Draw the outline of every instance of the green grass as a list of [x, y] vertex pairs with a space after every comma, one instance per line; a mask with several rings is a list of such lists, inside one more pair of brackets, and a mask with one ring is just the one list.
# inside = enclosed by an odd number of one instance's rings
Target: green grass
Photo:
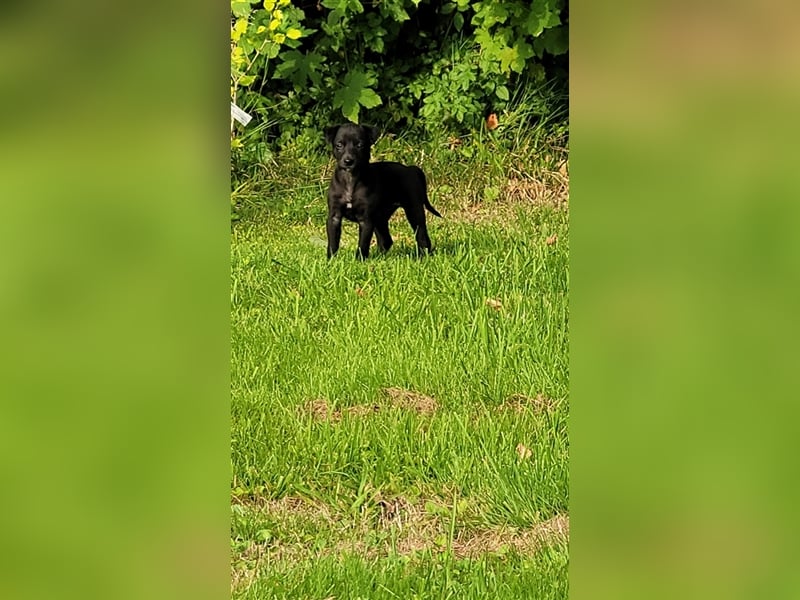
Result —
[[516, 556], [486, 557], [475, 560], [453, 560], [445, 554], [429, 554], [415, 564], [400, 556], [382, 560], [368, 559], [350, 555], [331, 557], [305, 563], [296, 568], [285, 565], [274, 566], [266, 576], [256, 581], [238, 597], [262, 600], [273, 599], [321, 599], [331, 598], [375, 600], [403, 600], [451, 598], [460, 600], [493, 598], [505, 600], [567, 598], [566, 555], [563, 550], [545, 549], [532, 558]]
[[[240, 220], [232, 226], [232, 539], [235, 598], [566, 598], [566, 540], [557, 536], [530, 545], [525, 534], [568, 513], [568, 335], [568, 212], [518, 201], [509, 209], [498, 167], [486, 167], [495, 178], [481, 184], [458, 177], [483, 160], [481, 156], [448, 167], [441, 151], [428, 161], [433, 202], [446, 218], [430, 218], [429, 228], [436, 250], [432, 257], [416, 258], [411, 230], [401, 217], [391, 223], [396, 246], [363, 262], [354, 260], [356, 226], [345, 223], [341, 251], [332, 262], [325, 259], [324, 222], [325, 156], [310, 154], [296, 164], [295, 180], [278, 167], [274, 176], [238, 192]], [[479, 219], [472, 218], [479, 189], [463, 202], [464, 186], [496, 185], [502, 194]], [[495, 539], [475, 554], [476, 540]]]

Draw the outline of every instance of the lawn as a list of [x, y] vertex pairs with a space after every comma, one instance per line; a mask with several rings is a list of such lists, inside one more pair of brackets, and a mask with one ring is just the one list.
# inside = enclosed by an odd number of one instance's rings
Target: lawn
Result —
[[[325, 259], [324, 216], [327, 156], [297, 161], [297, 173], [283, 181], [268, 177], [242, 194], [231, 237], [232, 417], [232, 590], [235, 598], [567, 598], [568, 549], [568, 211], [565, 202], [554, 202], [541, 176], [527, 178], [516, 165], [526, 157], [514, 156], [481, 172], [492, 184], [469, 177], [480, 152], [460, 161], [430, 158], [431, 200], [445, 218], [428, 217], [434, 255], [415, 257], [413, 233], [399, 214], [390, 224], [397, 244], [384, 256], [376, 252], [365, 263], [354, 260], [356, 226], [345, 223], [340, 254], [331, 261]], [[386, 141], [383, 158], [391, 158], [391, 143]]]

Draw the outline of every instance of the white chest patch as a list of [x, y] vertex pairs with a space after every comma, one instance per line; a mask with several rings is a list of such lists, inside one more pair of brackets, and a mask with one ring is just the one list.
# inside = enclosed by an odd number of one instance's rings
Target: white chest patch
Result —
[[348, 174], [345, 184], [341, 200], [344, 205], [346, 210], [352, 210], [353, 206], [353, 197], [355, 189], [354, 183]]

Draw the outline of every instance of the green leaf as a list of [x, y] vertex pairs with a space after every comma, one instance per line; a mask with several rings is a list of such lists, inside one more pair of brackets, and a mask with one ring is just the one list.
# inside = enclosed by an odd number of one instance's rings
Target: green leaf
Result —
[[544, 29], [546, 20], [545, 16], [535, 9], [532, 9], [529, 13], [527, 18], [523, 24], [522, 29], [524, 32], [530, 36], [535, 37], [540, 35]]
[[235, 1], [231, 3], [231, 10], [233, 14], [237, 17], [248, 17], [251, 11], [251, 6], [250, 2], [244, 1]]
[[500, 99], [505, 101], [509, 101], [509, 92], [506, 86], [498, 86], [495, 91], [496, 96]]
[[534, 51], [532, 45], [521, 41], [514, 45], [517, 55], [512, 61], [510, 66], [512, 70], [521, 74], [524, 69], [528, 59], [534, 56]]
[[250, 56], [256, 49], [256, 47], [250, 39], [249, 37], [242, 37], [239, 42], [239, 45], [242, 49], [246, 56]]
[[271, 531], [267, 529], [263, 529], [258, 531], [257, 530], [255, 537], [257, 541], [262, 542], [268, 542], [274, 537]]
[[264, 54], [270, 59], [277, 57], [280, 51], [280, 44], [273, 42], [267, 44], [265, 53]]
[[315, 85], [319, 85], [321, 81], [320, 67], [324, 60], [322, 56], [312, 51], [305, 55], [296, 50], [291, 50], [280, 54], [281, 61], [276, 68], [273, 78], [282, 79], [286, 79], [292, 82], [296, 89], [301, 89], [306, 86], [309, 80]]
[[236, 20], [233, 29], [233, 31], [241, 36], [247, 32], [249, 22], [247, 18], [241, 17]]
[[342, 106], [342, 113], [345, 117], [345, 118], [354, 123], [359, 123], [359, 113], [360, 109], [357, 102], [353, 104], [346, 104]]
[[568, 50], [569, 42], [568, 29], [564, 26], [561, 26], [546, 30], [542, 35], [542, 40], [546, 51], [553, 55], [558, 55], [566, 53]]
[[446, 4], [440, 8], [440, 14], [445, 15], [452, 13], [456, 8], [456, 4], [452, 3], [447, 3], [449, 4]]
[[475, 30], [474, 36], [475, 40], [480, 46], [483, 51], [490, 55], [497, 54], [499, 50], [498, 43], [494, 36], [486, 29], [480, 28]]
[[531, 68], [531, 72], [535, 82], [539, 83], [540, 82], [544, 81], [545, 77], [545, 71], [544, 67], [540, 64], [534, 64]]
[[337, 25], [341, 19], [342, 20], [345, 15], [344, 10], [334, 9], [329, 13], [326, 21], [329, 26]]
[[343, 115], [352, 122], [357, 123], [361, 105], [367, 108], [372, 108], [381, 104], [383, 100], [369, 86], [374, 83], [374, 78], [360, 70], [355, 70], [348, 73], [345, 77], [343, 87], [336, 91], [333, 101], [334, 108], [341, 108]]
[[511, 68], [511, 64], [518, 59], [518, 52], [517, 48], [505, 46], [498, 53], [498, 57], [500, 61], [500, 68], [503, 73], [508, 73]]
[[522, 31], [533, 37], [537, 37], [545, 30], [556, 26], [560, 24], [560, 11], [553, 0], [533, 3], [522, 25]]
[[364, 88], [359, 97], [359, 103], [366, 108], [373, 108], [382, 104], [382, 100], [378, 94], [373, 90], [369, 88]]
[[478, 24], [487, 29], [498, 23], [505, 23], [508, 18], [508, 11], [502, 2], [487, 2], [483, 3], [477, 3], [478, 8], [473, 18], [473, 23]]
[[248, 75], [241, 78], [238, 83], [242, 86], [248, 86], [252, 84], [255, 80], [255, 76], [253, 75]]
[[384, 22], [388, 20], [387, 17], [396, 22], [403, 22], [409, 20], [410, 18], [403, 5], [404, 4], [403, 0], [398, 1], [397, 0], [388, 2], [386, 1], [378, 3], [380, 8], [380, 14]]
[[360, 94], [360, 90], [355, 91], [349, 87], [346, 86], [336, 91], [333, 101], [334, 108], [341, 108], [342, 113], [350, 122], [358, 123], [359, 106], [358, 99]]
[[439, 505], [431, 501], [425, 501], [425, 511], [427, 514], [441, 516], [447, 516], [449, 512], [447, 508]]
[[454, 25], [457, 31], [461, 31], [463, 27], [464, 23], [464, 19], [463, 14], [459, 12], [454, 15], [453, 20]]

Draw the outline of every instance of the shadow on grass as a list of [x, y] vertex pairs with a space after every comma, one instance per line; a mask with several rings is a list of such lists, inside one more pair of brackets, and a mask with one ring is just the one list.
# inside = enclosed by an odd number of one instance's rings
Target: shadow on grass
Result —
[[433, 258], [440, 255], [451, 256], [456, 254], [458, 249], [464, 245], [461, 242], [448, 240], [440, 244], [434, 244], [430, 253], [420, 253], [415, 245], [409, 244], [394, 244], [388, 252], [383, 252], [375, 248], [371, 249], [370, 254], [370, 258], [382, 258], [390, 261], [394, 257], [409, 257], [418, 259]]

